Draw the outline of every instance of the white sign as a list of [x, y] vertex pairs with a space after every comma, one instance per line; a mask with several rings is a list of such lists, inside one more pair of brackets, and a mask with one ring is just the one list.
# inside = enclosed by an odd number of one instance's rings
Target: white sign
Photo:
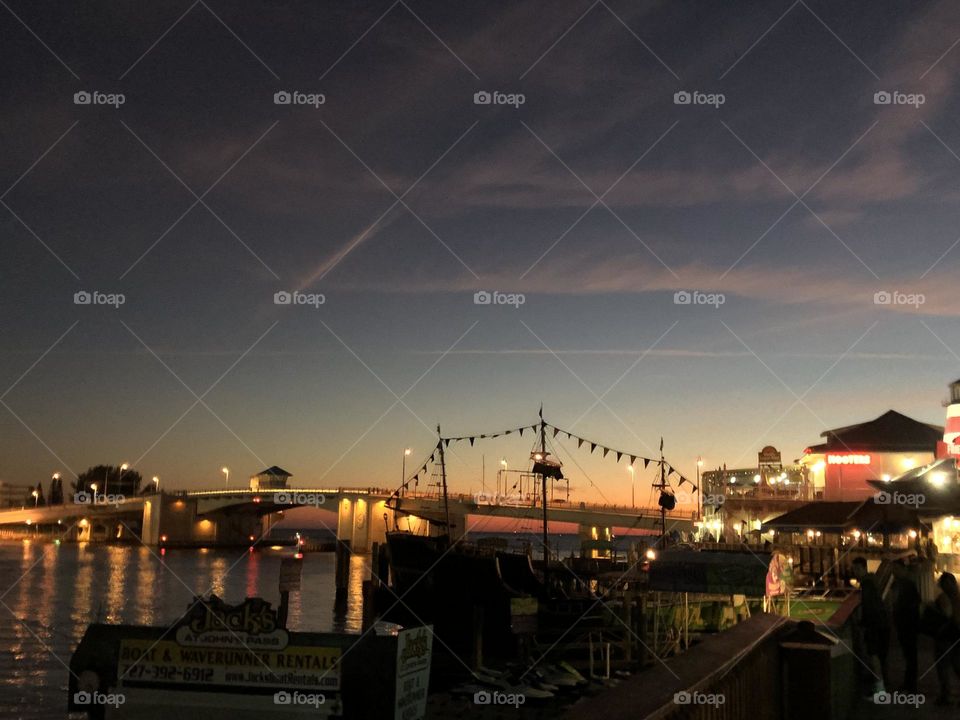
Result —
[[336, 691], [340, 689], [340, 648], [319, 646], [286, 647], [282, 650], [186, 647], [169, 640], [158, 641], [148, 638], [124, 638], [121, 642], [117, 676], [124, 682], [134, 682], [142, 686], [160, 686], [171, 683], [197, 685], [209, 690], [216, 686], [258, 688]]
[[398, 635], [395, 720], [423, 720], [426, 716], [426, 708], [432, 649], [433, 629], [431, 625], [401, 631]]

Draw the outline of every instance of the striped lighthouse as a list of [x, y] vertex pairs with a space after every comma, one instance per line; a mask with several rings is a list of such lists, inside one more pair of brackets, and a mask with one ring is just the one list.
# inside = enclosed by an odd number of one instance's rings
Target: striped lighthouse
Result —
[[960, 458], [960, 378], [949, 385], [950, 397], [946, 405], [946, 418], [942, 443], [938, 443], [937, 456], [941, 458], [949, 457]]

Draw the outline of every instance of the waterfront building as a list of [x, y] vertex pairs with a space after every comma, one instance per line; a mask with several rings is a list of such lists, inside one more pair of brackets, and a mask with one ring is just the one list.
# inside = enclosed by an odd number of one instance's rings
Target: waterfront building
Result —
[[944, 430], [941, 426], [920, 422], [893, 410], [889, 410], [874, 420], [824, 431], [821, 435], [826, 442], [808, 447], [798, 462], [806, 468], [816, 499], [831, 501], [861, 501], [873, 495], [877, 490], [870, 484], [871, 480], [889, 480], [913, 469], [927, 465], [936, 459], [938, 444], [942, 444]]
[[31, 493], [35, 490], [35, 486], [14, 484], [0, 480], [0, 508], [18, 508], [33, 504]]

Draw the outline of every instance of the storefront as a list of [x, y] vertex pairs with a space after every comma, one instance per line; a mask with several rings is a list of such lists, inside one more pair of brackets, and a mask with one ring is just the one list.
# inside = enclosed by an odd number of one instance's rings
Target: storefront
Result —
[[938, 443], [943, 439], [943, 427], [918, 421], [891, 410], [871, 421], [825, 431], [821, 435], [827, 442], [807, 448], [799, 462], [806, 470], [816, 498], [828, 501], [853, 501], [866, 499], [877, 491], [868, 481], [875, 480], [887, 481], [913, 469], [927, 465], [935, 460]]

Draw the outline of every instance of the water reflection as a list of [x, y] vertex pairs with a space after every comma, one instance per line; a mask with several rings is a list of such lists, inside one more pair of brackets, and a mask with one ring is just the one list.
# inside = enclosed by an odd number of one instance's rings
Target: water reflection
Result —
[[[90, 621], [133, 624], [168, 624], [181, 615], [196, 595], [213, 592], [232, 604], [250, 596], [261, 596], [276, 606], [279, 602], [278, 578], [281, 558], [291, 554], [290, 548], [256, 550], [168, 550], [162, 557], [142, 546], [109, 546], [86, 544], [52, 544], [32, 542], [0, 544], [0, 614], [7, 615], [0, 623], [0, 718], [64, 718], [70, 655]], [[362, 616], [362, 582], [369, 577], [367, 557], [353, 556], [346, 612], [334, 617], [334, 557], [331, 552], [304, 555], [301, 593], [291, 593], [287, 627], [293, 630], [360, 632]]]

